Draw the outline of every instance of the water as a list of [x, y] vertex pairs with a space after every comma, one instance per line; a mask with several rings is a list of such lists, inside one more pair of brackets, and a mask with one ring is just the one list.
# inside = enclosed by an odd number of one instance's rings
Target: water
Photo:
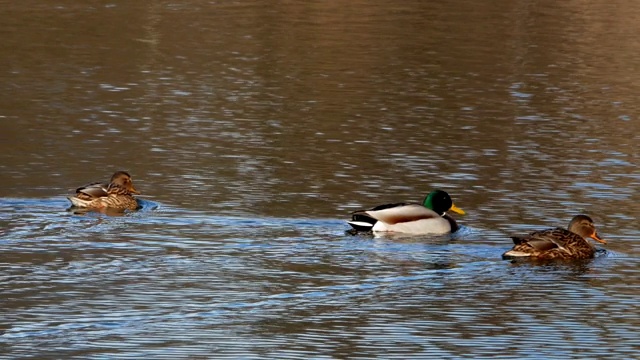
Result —
[[[638, 198], [638, 109], [636, 95], [640, 90], [637, 27], [640, 6], [632, 1], [576, 3], [498, 1], [490, 4], [461, 0], [439, 4], [419, 0], [387, 5], [369, 1], [284, 3], [262, 1], [130, 3], [26, 2], [4, 4], [0, 25], [4, 43], [0, 50], [0, 181], [0, 358], [134, 359], [145, 358], [564, 358], [636, 358], [640, 347]], [[352, 236], [345, 233], [349, 211], [392, 201], [418, 201], [434, 187], [446, 189], [467, 215], [457, 217], [463, 229], [453, 236]], [[522, 264], [503, 261], [499, 256], [510, 247], [509, 235], [552, 226], [565, 226], [576, 213], [589, 213], [608, 243], [593, 261], [561, 264]], [[123, 216], [68, 213], [66, 196], [85, 182], [104, 180], [120, 168], [129, 171], [143, 196], [143, 210]]]

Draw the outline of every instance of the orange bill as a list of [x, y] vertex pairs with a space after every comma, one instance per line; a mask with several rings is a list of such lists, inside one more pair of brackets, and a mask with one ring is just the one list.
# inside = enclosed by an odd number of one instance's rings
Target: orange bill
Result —
[[597, 232], [595, 232], [589, 237], [596, 241], [603, 244], [607, 244], [607, 241], [603, 239], [602, 239], [598, 236]]

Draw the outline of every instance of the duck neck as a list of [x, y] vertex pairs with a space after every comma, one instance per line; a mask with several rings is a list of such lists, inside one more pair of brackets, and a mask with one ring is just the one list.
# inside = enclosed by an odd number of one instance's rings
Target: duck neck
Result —
[[441, 216], [448, 221], [451, 227], [451, 233], [453, 233], [457, 231], [459, 229], [457, 223], [454, 218], [445, 213]]

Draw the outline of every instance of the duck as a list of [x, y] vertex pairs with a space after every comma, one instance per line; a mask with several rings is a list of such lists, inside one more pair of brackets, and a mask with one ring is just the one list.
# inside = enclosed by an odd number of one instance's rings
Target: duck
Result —
[[593, 221], [589, 216], [580, 214], [573, 217], [570, 222], [567, 229], [559, 228], [535, 231], [523, 236], [515, 236], [511, 237], [514, 243], [513, 248], [502, 255], [503, 259], [527, 258], [541, 260], [570, 259], [590, 259], [595, 257], [596, 249], [586, 238], [590, 238], [602, 244], [607, 244], [607, 241], [601, 238], [598, 234]]
[[134, 187], [130, 174], [125, 171], [116, 171], [112, 176], [108, 184], [98, 182], [85, 185], [76, 189], [76, 194], [67, 198], [73, 206], [78, 208], [99, 210], [106, 209], [122, 211], [127, 210], [136, 210], [139, 206], [134, 194], [141, 194]]
[[445, 234], [454, 232], [458, 230], [458, 226], [454, 218], [448, 215], [446, 211], [451, 211], [462, 215], [466, 212], [454, 205], [450, 195], [445, 191], [435, 189], [427, 195], [422, 203], [396, 203], [380, 205], [368, 210], [359, 210], [352, 213], [352, 220], [347, 222], [355, 232], [391, 232], [417, 235], [428, 234]]

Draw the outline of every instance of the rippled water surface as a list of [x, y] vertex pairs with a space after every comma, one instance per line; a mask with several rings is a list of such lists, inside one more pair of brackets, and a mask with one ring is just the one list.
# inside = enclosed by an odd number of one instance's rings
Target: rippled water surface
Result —
[[[640, 351], [639, 146], [640, 41], [637, 34], [640, 5], [634, 1], [604, 2], [505, 1], [305, 2], [238, 1], [234, 2], [80, 2], [63, 0], [55, 2], [6, 2], [0, 15], [0, 129], [0, 358], [112, 359], [193, 358], [338, 358], [637, 358]], [[456, 217], [463, 228], [452, 236], [351, 236], [345, 221], [351, 211], [387, 202], [418, 201], [433, 188], [444, 188], [468, 215]], [[565, 224], [577, 213], [590, 214], [607, 243], [592, 261], [547, 264], [513, 263], [500, 259], [515, 234]], [[120, 168], [130, 172], [141, 195], [142, 210], [120, 216], [69, 213], [67, 197], [79, 184], [106, 179]]]

